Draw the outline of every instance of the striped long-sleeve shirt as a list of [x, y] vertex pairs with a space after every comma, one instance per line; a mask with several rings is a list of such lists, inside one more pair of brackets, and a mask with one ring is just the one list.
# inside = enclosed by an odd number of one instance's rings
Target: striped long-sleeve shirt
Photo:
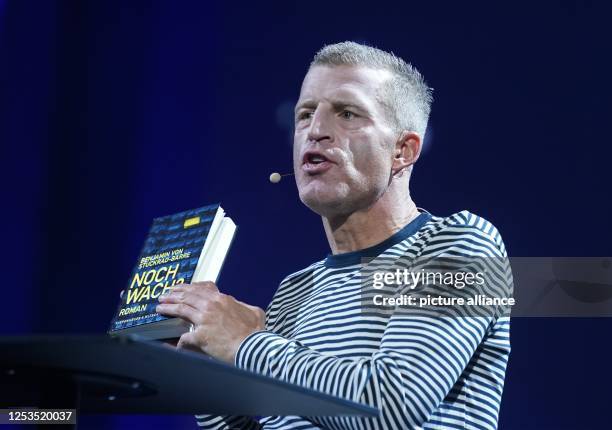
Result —
[[[316, 390], [379, 408], [380, 418], [271, 416], [256, 421], [249, 417], [197, 415], [198, 425], [204, 428], [333, 429], [496, 429], [507, 362], [510, 351], [508, 314], [443, 318], [408, 312], [392, 312], [387, 315], [363, 312], [360, 296], [363, 290], [362, 261], [363, 257], [375, 257], [379, 261], [393, 262], [452, 255], [500, 259], [508, 262], [504, 245], [496, 228], [486, 220], [466, 211], [442, 218], [423, 213], [401, 230], [380, 244], [361, 251], [333, 255], [285, 278], [281, 283], [267, 311], [266, 330], [253, 333], [243, 341], [236, 355], [236, 366]], [[487, 283], [512, 282], [509, 264], [496, 265], [487, 278]]]

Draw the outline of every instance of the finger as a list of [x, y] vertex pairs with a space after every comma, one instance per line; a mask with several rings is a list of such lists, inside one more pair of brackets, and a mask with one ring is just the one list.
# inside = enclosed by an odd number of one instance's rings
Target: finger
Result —
[[159, 297], [160, 301], [164, 301], [167, 298], [173, 297], [175, 294], [179, 296], [179, 298], [181, 294], [193, 294], [199, 297], [208, 298], [212, 295], [219, 294], [219, 291], [215, 284], [211, 282], [197, 282], [199, 283], [187, 284], [183, 284], [179, 287], [175, 287], [169, 292]]
[[220, 294], [218, 289], [216, 285], [212, 282], [207, 281], [205, 282], [198, 282], [190, 284], [185, 284], [178, 292], [184, 291], [202, 298], [209, 300], [215, 297]]
[[172, 291], [162, 294], [158, 297], [158, 301], [162, 303], [178, 303], [187, 302], [185, 298], [189, 292], [183, 288], [176, 287]]
[[177, 317], [182, 319], [190, 323], [195, 324], [200, 324], [200, 312], [195, 308], [185, 303], [159, 303], [156, 308], [156, 312], [163, 315], [173, 317]]
[[178, 349], [183, 349], [195, 351], [200, 352], [202, 351], [202, 347], [206, 346], [206, 342], [198, 339], [195, 332], [186, 332], [180, 337], [176, 347]]
[[191, 288], [204, 289], [212, 291], [219, 291], [218, 288], [214, 282], [210, 281], [198, 281], [200, 282], [195, 282], [187, 284], [179, 284], [173, 288], [173, 291], [178, 289], [178, 290], [187, 288]]
[[210, 295], [206, 296], [198, 294], [190, 289], [185, 289], [183, 288], [159, 297], [159, 302], [162, 304], [185, 304], [197, 310], [200, 316], [200, 321], [208, 308], [210, 302], [215, 297]]

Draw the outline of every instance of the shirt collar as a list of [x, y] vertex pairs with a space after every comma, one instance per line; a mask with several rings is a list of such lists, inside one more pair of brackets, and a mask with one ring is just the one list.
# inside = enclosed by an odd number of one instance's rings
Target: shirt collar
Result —
[[360, 250], [345, 253], [335, 254], [328, 254], [324, 262], [325, 267], [329, 267], [333, 268], [344, 267], [361, 263], [363, 258], [374, 258], [389, 248], [401, 242], [415, 233], [428, 221], [431, 219], [432, 215], [423, 211], [414, 219], [404, 227], [382, 242], [376, 245]]

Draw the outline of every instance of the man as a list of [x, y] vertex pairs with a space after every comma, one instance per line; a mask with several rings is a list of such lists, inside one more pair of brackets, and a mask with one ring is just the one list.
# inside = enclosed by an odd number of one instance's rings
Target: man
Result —
[[[264, 417], [259, 423], [248, 417], [198, 416], [198, 424], [205, 428], [392, 428], [496, 428], [506, 366], [509, 353], [509, 318], [504, 315], [446, 318], [395, 311], [386, 314], [366, 313], [361, 305], [363, 257], [407, 265], [419, 256], [468, 255], [505, 259], [505, 249], [497, 230], [485, 220], [466, 211], [441, 219], [417, 208], [409, 193], [409, 178], [419, 156], [430, 110], [431, 92], [419, 72], [402, 60], [384, 51], [350, 42], [326, 46], [315, 57], [305, 77], [295, 110], [294, 171], [301, 201], [321, 217], [332, 255], [283, 279], [266, 313], [220, 293], [212, 282], [180, 287], [161, 299], [158, 312], [185, 319], [195, 325], [195, 331], [182, 335], [177, 346], [194, 348], [239, 367], [380, 408], [379, 419], [348, 417]], [[494, 276], [487, 279], [509, 278], [508, 267], [503, 265]]]

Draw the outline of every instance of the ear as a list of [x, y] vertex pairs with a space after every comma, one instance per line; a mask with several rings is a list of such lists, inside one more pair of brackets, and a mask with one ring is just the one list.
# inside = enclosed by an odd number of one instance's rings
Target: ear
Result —
[[421, 138], [416, 132], [410, 131], [403, 131], [396, 142], [394, 150], [394, 155], [392, 167], [392, 173], [394, 177], [401, 177], [404, 171], [415, 163], [420, 156], [421, 148]]

